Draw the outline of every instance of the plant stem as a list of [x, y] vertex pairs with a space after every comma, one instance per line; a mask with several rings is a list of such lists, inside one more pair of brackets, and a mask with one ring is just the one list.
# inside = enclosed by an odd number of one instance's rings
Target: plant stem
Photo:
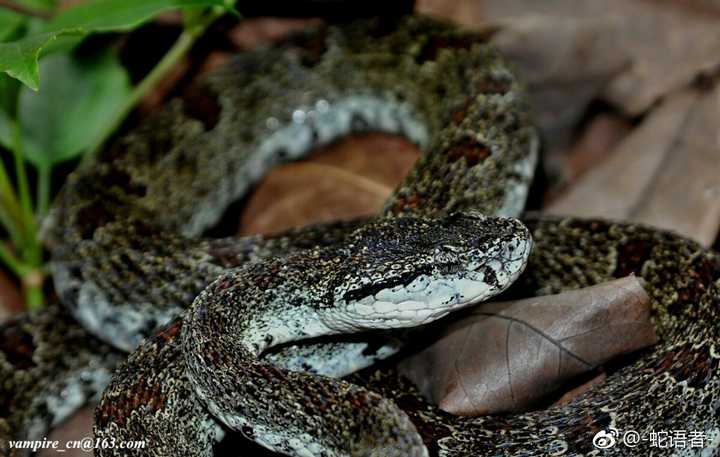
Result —
[[42, 288], [42, 284], [44, 280], [44, 275], [41, 268], [28, 265], [22, 261], [4, 244], [0, 241], [0, 259], [9, 269], [14, 274], [21, 279], [26, 303], [26, 306], [31, 310], [40, 308], [44, 302], [44, 297]]
[[49, 166], [42, 166], [38, 168], [38, 177], [36, 195], [37, 206], [36, 213], [39, 217], [43, 217], [47, 212], [50, 195], [51, 181], [51, 171]]
[[19, 235], [22, 224], [22, 219], [23, 220], [21, 207], [17, 200], [17, 196], [11, 184], [7, 174], [3, 160], [0, 158], [0, 204], [7, 212], [8, 219], [12, 224], [14, 226], [7, 225], [7, 229], [16, 231]]
[[[32, 309], [40, 308], [44, 300], [42, 288], [44, 273], [42, 269], [42, 248], [37, 237], [37, 228], [34, 217], [25, 164], [22, 153], [22, 133], [18, 121], [14, 118], [11, 125], [17, 184], [20, 200], [11, 184], [2, 161], [0, 160], [0, 219], [7, 229], [16, 247], [23, 254], [19, 259], [6, 245], [0, 245], [0, 260], [22, 280], [27, 306]], [[223, 10], [213, 10], [206, 15], [194, 17], [192, 24], [187, 24], [179, 38], [158, 63], [134, 89], [112, 118], [91, 144], [81, 162], [81, 166], [86, 165], [91, 157], [97, 153], [110, 136], [118, 130], [127, 116], [142, 98], [185, 56], [197, 39], [215, 19], [222, 15]], [[42, 217], [47, 211], [50, 192], [51, 169], [47, 167], [39, 167], [36, 199], [37, 215]]]
[[[19, 193], [23, 219], [23, 233], [22, 256], [24, 261], [29, 265], [33, 267], [40, 267], [42, 264], [42, 248], [37, 237], [37, 225], [35, 221], [26, 170], [26, 167], [23, 155], [22, 132], [19, 123], [15, 117], [11, 122], [12, 138], [12, 150], [14, 155], [17, 186]], [[30, 298], [26, 294], [26, 299]], [[27, 305], [31, 305], [30, 300]]]
[[4, 201], [8, 210], [16, 214], [5, 215], [4, 210], [2, 219], [11, 237], [16, 248], [21, 254], [20, 259], [4, 245], [0, 245], [0, 260], [7, 265], [9, 269], [21, 279], [27, 306], [31, 309], [36, 309], [42, 306], [44, 300], [42, 288], [44, 276], [42, 270], [42, 248], [37, 237], [37, 229], [34, 217], [27, 176], [25, 163], [22, 153], [22, 141], [21, 130], [17, 119], [13, 119], [11, 123], [12, 143], [12, 152], [14, 157], [17, 187], [21, 199], [18, 203], [17, 195], [11, 185], [4, 166], [0, 166], [0, 185], [7, 191]]
[[40, 267], [31, 269], [22, 277], [22, 281], [25, 298], [28, 309], [33, 310], [41, 308], [43, 306], [44, 302], [43, 284], [45, 276], [44, 271]]
[[10, 215], [7, 211], [5, 206], [2, 200], [0, 200], [0, 224], [6, 231], [10, 237], [10, 239], [14, 245], [18, 246], [23, 243], [22, 236], [19, 230]]
[[0, 259], [10, 270], [14, 274], [19, 277], [23, 277], [28, 271], [28, 267], [19, 259], [11, 251], [6, 245], [0, 242]]
[[123, 105], [119, 107], [114, 116], [91, 144], [83, 158], [81, 165], [86, 165], [92, 157], [98, 153], [100, 149], [107, 140], [120, 126], [135, 106], [187, 53], [195, 42], [212, 22], [223, 13], [214, 11], [206, 16], [203, 21], [199, 21], [190, 27], [186, 27], [174, 44], [156, 65], [134, 89]]
[[32, 205], [27, 177], [26, 168], [22, 151], [22, 132], [18, 120], [14, 117], [11, 121], [12, 145], [12, 150], [14, 157], [17, 186], [19, 193], [21, 207], [23, 214], [25, 229], [26, 234], [35, 237], [35, 226]]
[[10, 181], [3, 161], [0, 158], [0, 222], [8, 234], [14, 246], [20, 249], [25, 250], [28, 238], [28, 232], [25, 215], [21, 205], [18, 200], [17, 195]]

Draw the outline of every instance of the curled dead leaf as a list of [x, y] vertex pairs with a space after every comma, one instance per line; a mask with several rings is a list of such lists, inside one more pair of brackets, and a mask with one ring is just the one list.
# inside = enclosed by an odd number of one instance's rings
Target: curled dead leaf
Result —
[[228, 37], [233, 44], [240, 50], [254, 49], [281, 39], [291, 33], [321, 24], [320, 19], [300, 19], [288, 18], [261, 17], [257, 18], [248, 18], [244, 20], [228, 32]]
[[[558, 81], [557, 76], [564, 76], [566, 91], [589, 81], [587, 76], [612, 76], [607, 83], [598, 88], [603, 98], [632, 115], [637, 115], [645, 111], [660, 98], [689, 84], [698, 76], [710, 72], [720, 64], [720, 30], [717, 26], [720, 10], [718, 5], [698, 1], [690, 2], [627, 0], [561, 0], [550, 2], [539, 2], [535, 0], [459, 0], [448, 2], [437, 0], [419, 0], [417, 8], [421, 13], [445, 17], [474, 28], [500, 24], [503, 30], [492, 39], [502, 50], [510, 55], [530, 80], [530, 86], [540, 87], [549, 82]], [[577, 94], [564, 92], [556, 95], [567, 103]]]
[[287, 164], [273, 169], [263, 180], [250, 198], [241, 215], [241, 235], [260, 233], [275, 233], [294, 227], [327, 221], [353, 218], [376, 213], [397, 185], [405, 176], [420, 154], [416, 147], [403, 138], [385, 134], [368, 134], [348, 138], [318, 151], [303, 161]]
[[582, 217], [597, 217], [632, 220], [679, 232], [708, 246], [716, 238], [720, 224], [720, 178], [717, 172], [718, 154], [717, 132], [720, 128], [720, 84], [710, 92], [694, 89], [679, 92], [669, 97], [656, 109], [601, 162], [580, 179], [563, 195], [547, 208], [548, 213], [569, 214]]
[[492, 302], [479, 305], [471, 314], [443, 330], [441, 338], [429, 347], [401, 362], [400, 371], [414, 382], [428, 399], [439, 405], [441, 409], [454, 414], [471, 415], [526, 411], [536, 405], [539, 400], [562, 387], [575, 376], [594, 369], [613, 358], [655, 343], [658, 339], [650, 319], [649, 299], [637, 277], [628, 277], [584, 289], [559, 294], [505, 302]]
[[[63, 444], [72, 441], [80, 441], [86, 438], [93, 436], [93, 425], [95, 405], [91, 404], [84, 407], [71, 416], [64, 422], [57, 427], [53, 429], [48, 437], [49, 441], [58, 441]], [[67, 449], [61, 445], [62, 453], [63, 457], [83, 457], [88, 455], [86, 449]], [[40, 450], [37, 454], [38, 457], [44, 457], [57, 456], [59, 452], [58, 449], [47, 448]]]

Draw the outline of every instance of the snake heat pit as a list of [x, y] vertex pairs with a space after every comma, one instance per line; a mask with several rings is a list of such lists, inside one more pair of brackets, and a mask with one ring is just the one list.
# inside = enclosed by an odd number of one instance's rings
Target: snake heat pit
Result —
[[[298, 35], [274, 47], [240, 55], [207, 77], [198, 100], [174, 101], [103, 153], [97, 161], [71, 175], [44, 224], [44, 238], [52, 256], [51, 270], [61, 303], [0, 326], [0, 454], [22, 454], [7, 447], [9, 439], [39, 439], [88, 400], [99, 398], [95, 427], [96, 438], [147, 441], [144, 450], [98, 449], [96, 455], [211, 456], [216, 442], [232, 429], [281, 454], [297, 456], [414, 456], [671, 455], [669, 450], [618, 446], [603, 452], [592, 447], [593, 434], [610, 427], [641, 432], [678, 429], [718, 433], [720, 406], [720, 260], [717, 254], [675, 234], [632, 224], [530, 215], [519, 222], [537, 158], [537, 141], [518, 82], [499, 55], [478, 36], [429, 19], [410, 17], [397, 20], [365, 20], [342, 26], [325, 26]], [[644, 279], [660, 341], [565, 406], [515, 415], [456, 418], [425, 402], [410, 384], [386, 367], [362, 377], [351, 374], [401, 350], [409, 338], [407, 332], [511, 287], [527, 296], [585, 287], [633, 273]], [[370, 130], [397, 133], [420, 145], [424, 154], [375, 218], [300, 228], [278, 236], [210, 239], [202, 234], [272, 166], [296, 158], [350, 133]], [[713, 455], [711, 450], [694, 450], [684, 455]]]

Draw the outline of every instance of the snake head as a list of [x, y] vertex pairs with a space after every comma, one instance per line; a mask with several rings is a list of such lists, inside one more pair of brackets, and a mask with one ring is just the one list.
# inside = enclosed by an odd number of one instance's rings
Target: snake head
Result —
[[528, 230], [517, 219], [481, 216], [478, 212], [454, 213], [441, 218], [403, 217], [385, 219], [362, 228], [351, 236], [347, 268], [334, 289], [335, 310], [325, 319], [326, 324], [339, 330], [354, 328], [370, 329], [411, 327], [431, 322], [455, 310], [487, 299], [505, 290], [524, 270], [532, 245], [532, 240]]

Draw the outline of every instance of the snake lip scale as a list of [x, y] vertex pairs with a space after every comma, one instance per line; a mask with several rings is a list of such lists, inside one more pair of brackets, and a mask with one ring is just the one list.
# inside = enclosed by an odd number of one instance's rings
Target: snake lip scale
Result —
[[[192, 98], [172, 101], [67, 180], [43, 225], [43, 237], [52, 255], [50, 268], [61, 303], [0, 325], [0, 455], [25, 455], [7, 445], [11, 439], [37, 439], [83, 404], [97, 398], [94, 437], [115, 442], [144, 440], [148, 445], [133, 456], [208, 456], [229, 429], [281, 454], [308, 457], [361, 457], [596, 455], [592, 435], [609, 427], [646, 433], [670, 428], [701, 431], [709, 436], [705, 448], [673, 455], [713, 456], [720, 439], [720, 257], [679, 236], [636, 224], [530, 215], [518, 222], [537, 161], [538, 140], [519, 81], [484, 36], [423, 17], [365, 20], [303, 32], [275, 46], [241, 54], [209, 74]], [[632, 273], [644, 278], [661, 342], [608, 375], [607, 380], [562, 407], [508, 416], [454, 417], [427, 403], [414, 386], [380, 361], [402, 351], [432, 321], [512, 287], [520, 295], [538, 295], [587, 286]], [[211, 239], [202, 235], [271, 168], [351, 133], [373, 130], [402, 134], [423, 148], [423, 155], [376, 216], [293, 229], [280, 235]], [[666, 455], [643, 445], [608, 449], [606, 456]], [[121, 448], [95, 449], [99, 457], [128, 455]]]

